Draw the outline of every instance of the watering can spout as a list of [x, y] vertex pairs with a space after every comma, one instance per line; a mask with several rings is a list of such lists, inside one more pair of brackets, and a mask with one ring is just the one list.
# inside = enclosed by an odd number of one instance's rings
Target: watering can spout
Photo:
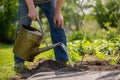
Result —
[[61, 46], [62, 45], [61, 41], [60, 43], [57, 43], [50, 46], [44, 47], [46, 48], [41, 48], [39, 49], [38, 54], [45, 51], [49, 50], [58, 46]]

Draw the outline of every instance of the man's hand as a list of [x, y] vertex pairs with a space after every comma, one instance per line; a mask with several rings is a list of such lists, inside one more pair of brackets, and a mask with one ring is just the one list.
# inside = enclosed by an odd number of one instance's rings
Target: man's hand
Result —
[[64, 22], [63, 17], [61, 13], [55, 13], [54, 18], [54, 22], [56, 25], [57, 23], [59, 27], [62, 28], [64, 26]]
[[55, 13], [54, 18], [54, 22], [56, 25], [57, 23], [59, 27], [62, 28], [63, 28], [64, 24], [64, 20], [62, 15], [61, 12], [61, 11], [63, 0], [57, 0]]
[[28, 6], [29, 11], [28, 15], [30, 18], [31, 19], [35, 21], [37, 20], [38, 14], [34, 4], [33, 0], [25, 0]]
[[29, 10], [28, 17], [29, 15], [30, 19], [31, 19], [35, 21], [37, 20], [38, 14], [36, 10], [37, 9], [32, 9], [34, 10]]

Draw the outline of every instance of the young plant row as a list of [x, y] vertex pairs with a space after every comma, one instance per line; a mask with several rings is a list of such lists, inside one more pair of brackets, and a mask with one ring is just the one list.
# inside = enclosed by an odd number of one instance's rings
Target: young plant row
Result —
[[102, 39], [98, 39], [91, 41], [90, 41], [85, 38], [82, 40], [76, 40], [69, 42], [68, 43], [68, 51], [69, 49], [71, 59], [76, 62], [76, 61], [80, 61], [82, 56], [86, 56], [85, 57], [86, 60], [90, 58], [92, 56], [94, 56], [94, 59], [97, 60], [109, 60], [110, 62], [110, 64], [118, 64], [120, 59], [120, 40], [119, 38], [115, 40], [111, 41], [111, 40]]

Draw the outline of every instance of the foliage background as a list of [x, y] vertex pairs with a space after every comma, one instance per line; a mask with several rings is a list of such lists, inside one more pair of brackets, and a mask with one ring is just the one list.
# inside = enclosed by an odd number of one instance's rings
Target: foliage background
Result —
[[[100, 0], [65, 0], [63, 6], [62, 12], [64, 17], [66, 31], [68, 34], [73, 32], [75, 31], [79, 31], [81, 27], [81, 23], [83, 23], [83, 19], [85, 21], [84, 23], [85, 25], [85, 22], [90, 22], [90, 21], [96, 24], [96, 22], [99, 24], [95, 26], [98, 28], [104, 29], [106, 30], [110, 30], [108, 29], [112, 27], [114, 28], [118, 28], [118, 23], [120, 16], [119, 6], [120, 0], [106, 0], [108, 1]], [[2, 42], [9, 43], [14, 41], [15, 34], [15, 30], [18, 22], [17, 19], [18, 12], [17, 9], [18, 5], [18, 1], [16, 0], [1, 0], [0, 3], [0, 42]], [[45, 25], [44, 30], [46, 33], [49, 32], [49, 26], [47, 20], [45, 16], [39, 8], [37, 8], [39, 12], [40, 16], [39, 16], [44, 27]], [[38, 25], [35, 22], [34, 26]], [[88, 26], [83, 26], [86, 27]]]

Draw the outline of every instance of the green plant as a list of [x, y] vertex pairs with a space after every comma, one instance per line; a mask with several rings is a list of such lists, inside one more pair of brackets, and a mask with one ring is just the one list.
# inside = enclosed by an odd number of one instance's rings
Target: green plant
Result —
[[118, 63], [119, 61], [117, 57], [112, 57], [110, 60], [110, 64], [113, 65], [119, 64]]
[[118, 61], [120, 57], [120, 52], [119, 54], [120, 48], [120, 41], [116, 40], [118, 41], [112, 41], [114, 42], [103, 39], [101, 39], [90, 41], [85, 38], [84, 38], [82, 42], [82, 43], [81, 45], [81, 40], [75, 40], [71, 42], [68, 42], [68, 47], [70, 54], [71, 57], [73, 61], [80, 61], [80, 60], [84, 53], [85, 56], [87, 53], [87, 57], [89, 55], [95, 56], [93, 57], [96, 57], [96, 59], [101, 60], [106, 60], [110, 59], [110, 63], [112, 64], [114, 63], [118, 63]]
[[71, 61], [79, 61], [81, 58], [82, 57], [78, 54], [80, 54], [78, 50], [80, 45], [80, 41], [78, 40], [72, 42], [68, 42], [68, 44], [67, 44], [70, 55], [71, 59], [73, 60]]
[[106, 60], [107, 56], [105, 53], [101, 52], [100, 53], [97, 49], [95, 52], [96, 52], [95, 55], [96, 53], [95, 57], [96, 55], [97, 59], [102, 60]]

